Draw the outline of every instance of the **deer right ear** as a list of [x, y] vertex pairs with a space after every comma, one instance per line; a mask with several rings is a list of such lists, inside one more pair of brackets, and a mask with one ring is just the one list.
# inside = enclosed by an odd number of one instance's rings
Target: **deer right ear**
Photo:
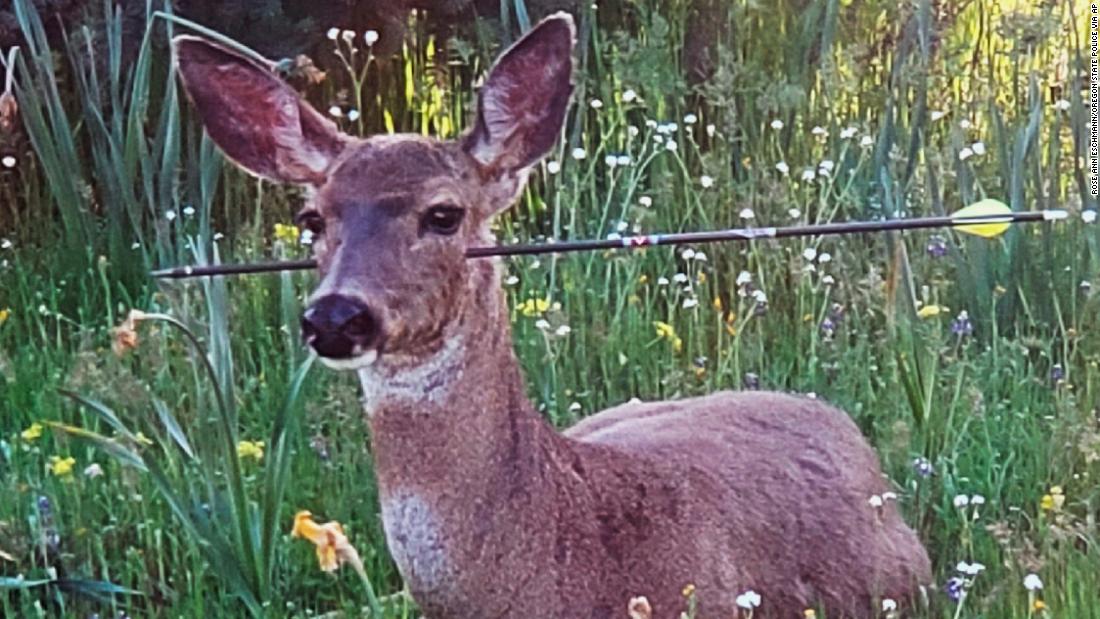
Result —
[[345, 147], [347, 139], [336, 126], [299, 97], [297, 93], [273, 72], [274, 63], [264, 64], [201, 38], [190, 36], [176, 36], [173, 43], [178, 70], [186, 90], [209, 136], [239, 166], [256, 175], [273, 181], [318, 185], [323, 183], [332, 164]]
[[575, 34], [573, 19], [568, 13], [558, 13], [543, 20], [502, 55], [491, 70], [480, 92], [475, 126], [464, 140], [465, 150], [487, 170], [495, 176], [520, 172], [546, 155], [560, 138], [572, 89], [572, 52]]

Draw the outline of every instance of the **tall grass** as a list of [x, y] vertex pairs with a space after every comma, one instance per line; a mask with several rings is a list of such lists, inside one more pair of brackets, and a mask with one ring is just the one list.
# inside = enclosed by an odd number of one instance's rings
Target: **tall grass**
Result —
[[[948, 232], [736, 244], [580, 256], [509, 259], [505, 293], [513, 307], [513, 330], [533, 401], [559, 426], [631, 397], [678, 397], [730, 387], [809, 391], [848, 410], [878, 449], [908, 517], [930, 549], [940, 584], [954, 575], [957, 561], [984, 563], [961, 606], [934, 590], [925, 617], [1041, 617], [1022, 582], [1037, 572], [1051, 616], [1100, 617], [1100, 553], [1095, 519], [1100, 455], [1100, 228], [1080, 216], [1097, 205], [1084, 185], [1083, 19], [1071, 2], [1036, 8], [995, 3], [717, 3], [733, 34], [707, 84], [689, 84], [678, 50], [690, 36], [689, 3], [644, 1], [587, 5], [580, 10], [577, 101], [561, 144], [496, 231], [502, 242], [947, 213], [986, 195], [1018, 209], [1067, 208], [1068, 223], [1016, 229], [1000, 241], [971, 240]], [[128, 57], [118, 14], [105, 2], [103, 41], [77, 27], [53, 47], [29, 2], [15, 0], [25, 40], [15, 74], [21, 117], [33, 154], [0, 179], [22, 226], [0, 233], [15, 243], [0, 254], [0, 374], [0, 493], [0, 577], [0, 601], [5, 617], [126, 611], [134, 616], [296, 615], [361, 608], [365, 600], [353, 575], [323, 576], [305, 545], [291, 545], [288, 515], [300, 508], [345, 523], [375, 585], [388, 595], [403, 588], [385, 552], [370, 474], [369, 438], [360, 422], [353, 380], [317, 371], [296, 390], [304, 357], [295, 335], [300, 301], [312, 283], [308, 273], [155, 286], [142, 275], [151, 266], [304, 255], [306, 248], [272, 237], [273, 224], [287, 222], [300, 196], [229, 170], [182, 103], [165, 44], [176, 24], [153, 16], [168, 5], [150, 4], [145, 36]], [[343, 129], [363, 135], [386, 130], [453, 136], [467, 123], [473, 86], [502, 41], [482, 27], [470, 41], [437, 41], [417, 22], [402, 57], [375, 58], [358, 38], [306, 93], [320, 110], [339, 105]], [[137, 350], [122, 358], [107, 352], [113, 329], [132, 307], [170, 314], [194, 335], [200, 351], [167, 327], [144, 326]], [[513, 38], [534, 19], [529, 2], [503, 0], [499, 26]], [[263, 462], [237, 459], [238, 441], [267, 440]], [[49, 456], [76, 458], [72, 475], [51, 473]], [[518, 309], [532, 297], [551, 302], [540, 316]], [[984, 497], [984, 506], [955, 507], [959, 495]], [[396, 596], [386, 616], [414, 616]], [[36, 421], [45, 427], [37, 439], [20, 435]], [[936, 471], [926, 478], [912, 463], [920, 457]], [[81, 472], [94, 461], [105, 473], [97, 478]], [[58, 394], [60, 387], [78, 395], [83, 407]]]

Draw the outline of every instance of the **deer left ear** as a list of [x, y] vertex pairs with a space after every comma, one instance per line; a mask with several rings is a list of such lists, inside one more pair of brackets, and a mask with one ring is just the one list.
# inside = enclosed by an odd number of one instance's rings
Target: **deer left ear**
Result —
[[573, 17], [563, 12], [547, 17], [504, 53], [492, 68], [480, 93], [475, 125], [463, 142], [464, 149], [492, 176], [520, 173], [546, 155], [559, 139], [572, 90], [572, 52], [575, 35]]

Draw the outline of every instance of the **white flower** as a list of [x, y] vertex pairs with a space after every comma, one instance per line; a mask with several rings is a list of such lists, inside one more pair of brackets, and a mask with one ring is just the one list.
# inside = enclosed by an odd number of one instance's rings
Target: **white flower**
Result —
[[799, 209], [795, 208], [788, 209], [788, 216], [792, 219], [798, 219], [801, 217], [801, 213]]
[[312, 230], [305, 229], [301, 231], [299, 238], [299, 244], [305, 246], [309, 246], [313, 244], [314, 240], [314, 234]]
[[737, 605], [741, 608], [748, 609], [750, 610], [759, 606], [761, 602], [761, 597], [756, 591], [749, 590], [737, 596], [735, 600]]
[[622, 94], [621, 100], [625, 103], [629, 103], [635, 101], [637, 97], [636, 92], [632, 89], [626, 89]]
[[83, 474], [87, 477], [91, 478], [95, 478], [103, 475], [103, 470], [101, 466], [97, 463], [92, 463], [83, 469]]
[[683, 301], [682, 308], [685, 309], [690, 309], [696, 307], [699, 303], [697, 299], [693, 297], [689, 297], [691, 298], [687, 298]]
[[897, 610], [897, 603], [895, 600], [888, 598], [884, 598], [881, 603], [883, 612], [888, 612]]
[[616, 230], [619, 232], [624, 232], [629, 228], [629, 224], [625, 221], [619, 221], [616, 225]]
[[808, 168], [803, 171], [801, 176], [801, 180], [805, 182], [813, 181], [816, 177], [816, 172], [812, 168]]
[[858, 130], [854, 127], [850, 126], [845, 128], [840, 131], [839, 136], [842, 139], [849, 139], [855, 136]]
[[974, 155], [974, 151], [969, 147], [964, 147], [959, 151], [958, 157], [960, 161], [964, 161]]
[[552, 175], [559, 173], [561, 169], [561, 165], [557, 160], [552, 160], [547, 163], [547, 172]]
[[959, 124], [960, 128], [965, 129], [963, 130], [971, 128], [971, 124], [969, 120], [967, 119], [962, 119]]
[[783, 161], [779, 161], [775, 166], [776, 170], [780, 172], [783, 176], [787, 176], [790, 170], [789, 165]]
[[819, 169], [827, 172], [831, 172], [834, 168], [836, 164], [831, 160], [827, 159], [819, 162]]
[[767, 297], [764, 291], [757, 289], [752, 292], [752, 295], [755, 301], [760, 304], [763, 304], [767, 302]]
[[658, 127], [658, 132], [662, 133], [669, 134], [675, 133], [678, 129], [678, 125], [674, 122], [670, 122], [663, 124]]
[[1094, 223], [1097, 219], [1097, 211], [1093, 209], [1089, 209], [1082, 212], [1081, 217], [1082, 221], [1086, 224], [1090, 224]]
[[633, 138], [638, 136], [640, 132], [639, 128], [633, 125], [630, 125], [627, 127], [628, 135]]
[[861, 138], [860, 142], [860, 146], [866, 148], [873, 146], [875, 140], [868, 135], [866, 135]]
[[755, 215], [753, 209], [747, 207], [742, 209], [739, 213], [739, 218], [746, 220], [750, 220], [754, 219]]
[[695, 257], [696, 253], [693, 249], [689, 248], [684, 250], [681, 254], [681, 258], [686, 261], [692, 260]]
[[603, 104], [602, 100], [597, 98], [590, 101], [590, 106], [594, 109], [598, 110], [602, 108]]
[[956, 566], [956, 570], [961, 573], [971, 576], [975, 576], [986, 569], [983, 564], [975, 562], [976, 563], [959, 562]]
[[173, 210], [168, 210], [165, 214], [165, 218], [170, 222], [176, 219], [177, 215], [177, 213]]
[[815, 248], [811, 247], [807, 247], [802, 253], [804, 259], [811, 262], [814, 261], [817, 256], [817, 252]]
[[194, 215], [196, 211], [192, 206], [188, 205], [183, 208], [182, 212], [185, 217], [190, 217]]
[[830, 286], [834, 284], [835, 283], [835, 279], [830, 275], [826, 275], [822, 277], [822, 283], [828, 286]]
[[660, 286], [666, 286], [670, 283], [668, 278], [663, 276], [659, 276], [657, 280], [657, 284]]
[[1028, 573], [1023, 580], [1023, 584], [1028, 591], [1038, 591], [1043, 589], [1043, 584], [1039, 576], [1034, 573]]
[[343, 116], [342, 109], [338, 105], [334, 105], [329, 108], [328, 112], [331, 116], [339, 118]]
[[9, 168], [13, 168], [17, 165], [17, 160], [14, 156], [8, 155], [3, 157], [0, 161], [4, 167]]
[[869, 505], [875, 508], [879, 508], [883, 506], [884, 502], [882, 496], [878, 495], [872, 495], [868, 500]]
[[213, 240], [215, 241], [219, 241], [223, 239], [224, 239], [224, 234], [219, 232], [218, 232], [213, 235]]
[[714, 183], [714, 179], [708, 175], [702, 175], [700, 179], [700, 183], [703, 188], [708, 188], [712, 187]]
[[953, 500], [953, 504], [956, 508], [960, 508], [965, 507], [969, 504], [969, 496], [962, 494], [955, 496]]
[[360, 115], [359, 111], [355, 109], [348, 110], [347, 116], [348, 120], [353, 122], [359, 119]]
[[629, 155], [622, 154], [617, 156], [616, 162], [618, 166], [625, 166], [629, 165], [632, 161]]
[[[141, 245], [140, 242], [135, 241], [135, 242], [131, 244], [131, 250], [135, 250], [140, 249]], [[216, 237], [215, 240], [219, 240]]]
[[811, 133], [816, 136], [824, 138], [828, 135], [828, 131], [824, 128], [820, 126], [816, 126], [812, 128]]
[[1061, 111], [1065, 111], [1070, 109], [1071, 105], [1069, 101], [1065, 99], [1060, 99], [1053, 103], [1054, 109]]
[[578, 147], [573, 149], [572, 154], [573, 159], [578, 160], [582, 160], [586, 158], [587, 154], [584, 148]]
[[678, 145], [673, 139], [668, 139], [665, 143], [665, 149], [669, 151], [674, 152], [678, 149]]
[[5, 238], [0, 241], [0, 248], [5, 250], [13, 248], [13, 242], [9, 239]]
[[831, 254], [826, 252], [822, 252], [818, 258], [818, 263], [827, 263], [831, 261]]
[[972, 151], [976, 155], [984, 155], [986, 152], [986, 148], [983, 142], [979, 141], [975, 141], [971, 146]]
[[580, 403], [575, 401], [574, 402], [570, 404], [569, 409], [570, 412], [578, 412], [580, 411], [582, 407]]
[[617, 158], [614, 154], [606, 155], [604, 160], [606, 165], [611, 168], [616, 167], [617, 163]]
[[706, 132], [708, 136], [709, 137], [713, 137], [716, 133], [716, 126], [713, 124], [708, 124], [706, 127]]
[[338, 38], [340, 33], [340, 29], [333, 27], [327, 31], [326, 35], [328, 39], [334, 41]]
[[641, 196], [639, 199], [639, 204], [644, 207], [652, 207], [652, 198], [649, 196]]
[[976, 506], [984, 505], [986, 501], [983, 495], [975, 495], [971, 496], [970, 500], [970, 504]]
[[543, 331], [549, 330], [551, 324], [545, 319], [540, 319], [535, 322], [536, 328]]
[[685, 283], [689, 281], [689, 277], [684, 273], [676, 273], [673, 277], [673, 281], [680, 283]]
[[652, 119], [646, 119], [645, 123], [647, 127], [647, 128], [654, 129], [659, 128], [659, 126], [656, 120]]
[[695, 255], [695, 260], [698, 261], [703, 262], [707, 261], [707, 255], [702, 251], [698, 251]]
[[623, 237], [620, 233], [616, 232], [612, 232], [607, 235], [607, 240], [619, 240]]
[[696, 114], [690, 113], [684, 116], [683, 121], [685, 124], [690, 125], [694, 124], [698, 122], [698, 118]]
[[349, 44], [352, 42], [355, 37], [356, 33], [351, 30], [343, 30], [341, 33], [341, 37]]
[[516, 285], [519, 281], [518, 277], [514, 275], [509, 275], [504, 281], [505, 286], [512, 286]]
[[560, 325], [555, 332], [556, 336], [562, 337], [566, 336], [571, 333], [571, 327], [568, 325]]
[[775, 130], [781, 130], [784, 126], [784, 122], [778, 119], [774, 119], [770, 124], [770, 127]]
[[364, 32], [364, 40], [367, 46], [370, 47], [374, 45], [378, 41], [380, 37], [378, 31], [374, 30], [368, 30]]
[[946, 114], [946, 112], [939, 110], [933, 110], [930, 114], [931, 121], [937, 121], [943, 118]]
[[737, 277], [735, 281], [738, 287], [744, 286], [746, 284], [751, 283], [752, 279], [752, 274], [746, 271], [741, 271]]

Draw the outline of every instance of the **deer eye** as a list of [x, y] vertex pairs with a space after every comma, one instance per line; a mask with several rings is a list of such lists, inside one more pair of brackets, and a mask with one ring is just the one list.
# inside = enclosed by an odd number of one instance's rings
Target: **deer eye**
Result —
[[432, 206], [422, 217], [420, 224], [421, 232], [429, 232], [442, 235], [453, 235], [458, 229], [463, 219], [465, 212], [463, 208], [447, 205]]
[[305, 231], [309, 231], [312, 235], [317, 236], [321, 235], [324, 231], [325, 227], [325, 223], [320, 214], [315, 211], [305, 211], [296, 216], [295, 222], [298, 227]]

